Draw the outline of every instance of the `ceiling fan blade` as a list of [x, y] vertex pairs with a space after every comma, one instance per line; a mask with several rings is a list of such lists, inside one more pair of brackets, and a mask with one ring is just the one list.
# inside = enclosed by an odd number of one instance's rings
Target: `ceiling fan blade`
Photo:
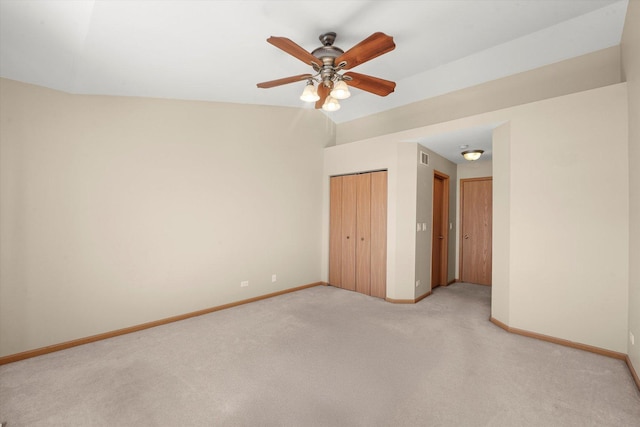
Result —
[[272, 36], [266, 41], [305, 63], [309, 65], [313, 63], [320, 67], [323, 65], [321, 61], [310, 53], [294, 42], [287, 38], [281, 37], [276, 37]]
[[260, 83], [256, 84], [258, 88], [270, 88], [291, 83], [305, 80], [313, 76], [310, 74], [300, 74], [302, 75], [293, 76], [279, 79]]
[[317, 102], [316, 100], [315, 108], [318, 109], [322, 108], [323, 105], [330, 91], [324, 84], [320, 83], [317, 88], [317, 92], [320, 97], [320, 98]]
[[376, 32], [347, 51], [343, 54], [336, 58], [334, 63], [338, 66], [342, 63], [345, 62], [343, 69], [350, 69], [355, 67], [376, 57], [386, 53], [394, 49], [395, 45], [393, 38], [381, 32]]
[[371, 76], [352, 72], [348, 72], [343, 75], [350, 78], [350, 80], [345, 80], [348, 85], [380, 96], [386, 96], [394, 91], [396, 83], [394, 82]]

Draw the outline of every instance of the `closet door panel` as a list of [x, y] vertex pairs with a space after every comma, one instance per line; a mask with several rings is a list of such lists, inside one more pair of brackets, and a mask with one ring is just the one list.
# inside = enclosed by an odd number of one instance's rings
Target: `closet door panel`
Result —
[[377, 297], [382, 298], [386, 298], [386, 278], [387, 234], [387, 171], [375, 172], [371, 174], [371, 279], [371, 295]]
[[357, 196], [357, 175], [342, 176], [342, 216], [341, 220], [342, 224], [341, 249], [342, 258], [341, 279], [341, 287], [345, 289], [356, 290], [356, 239], [357, 241], [356, 216], [357, 210], [356, 206]]
[[338, 287], [342, 286], [341, 276], [342, 274], [342, 177], [332, 177], [330, 180], [330, 229], [329, 279], [329, 284]]
[[357, 233], [356, 252], [356, 291], [370, 295], [371, 259], [371, 173], [357, 175], [357, 200], [356, 215], [357, 219], [356, 224]]

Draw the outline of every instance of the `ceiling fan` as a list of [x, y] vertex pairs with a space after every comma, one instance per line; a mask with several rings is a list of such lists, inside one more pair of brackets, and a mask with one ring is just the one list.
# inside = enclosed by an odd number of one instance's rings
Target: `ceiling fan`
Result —
[[[368, 75], [351, 72], [340, 74], [341, 70], [348, 70], [396, 48], [393, 38], [381, 32], [376, 32], [345, 52], [341, 49], [333, 45], [336, 38], [336, 32], [329, 32], [319, 36], [322, 46], [314, 50], [310, 53], [289, 39], [282, 37], [271, 37], [267, 39], [269, 43], [313, 67], [315, 74], [303, 74], [260, 83], [256, 86], [260, 88], [269, 88], [305, 80], [307, 84], [300, 98], [308, 102], [315, 102], [315, 109], [321, 108], [327, 111], [337, 111], [340, 107], [338, 100], [348, 98], [350, 94], [348, 86], [351, 86], [381, 96], [385, 96], [393, 92], [396, 86], [395, 82], [390, 81]], [[318, 83], [317, 90], [313, 83]]]

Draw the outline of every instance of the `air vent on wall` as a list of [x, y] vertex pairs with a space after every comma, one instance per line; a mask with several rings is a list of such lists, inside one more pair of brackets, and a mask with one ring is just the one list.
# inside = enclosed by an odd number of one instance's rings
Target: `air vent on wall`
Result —
[[429, 154], [421, 151], [420, 154], [420, 164], [427, 165], [429, 164]]

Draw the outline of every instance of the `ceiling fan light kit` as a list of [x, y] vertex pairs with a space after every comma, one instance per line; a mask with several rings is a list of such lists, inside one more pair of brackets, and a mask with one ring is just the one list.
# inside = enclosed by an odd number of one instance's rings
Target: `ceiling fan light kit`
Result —
[[301, 100], [307, 102], [314, 102], [319, 100], [320, 98], [314, 85], [312, 80], [309, 80], [306, 85], [301, 96], [300, 97]]
[[339, 80], [333, 84], [333, 88], [330, 93], [331, 96], [336, 99], [341, 100], [349, 98], [351, 95], [347, 85], [344, 80]]
[[338, 100], [331, 96], [328, 96], [325, 101], [322, 107], [323, 110], [326, 111], [331, 112], [339, 110], [341, 107], [338, 101]]
[[282, 37], [271, 37], [266, 41], [311, 66], [316, 74], [304, 74], [256, 84], [258, 88], [270, 88], [300, 81], [307, 81], [300, 99], [306, 102], [315, 102], [315, 109], [321, 108], [326, 111], [336, 111], [341, 108], [338, 100], [348, 99], [351, 95], [349, 85], [380, 96], [386, 96], [394, 91], [396, 83], [368, 75], [349, 72], [341, 74], [342, 70], [348, 70], [394, 49], [395, 45], [392, 37], [380, 32], [375, 33], [345, 52], [341, 49], [333, 45], [337, 33], [330, 32], [321, 35], [319, 38], [323, 45], [310, 53], [289, 39]]

